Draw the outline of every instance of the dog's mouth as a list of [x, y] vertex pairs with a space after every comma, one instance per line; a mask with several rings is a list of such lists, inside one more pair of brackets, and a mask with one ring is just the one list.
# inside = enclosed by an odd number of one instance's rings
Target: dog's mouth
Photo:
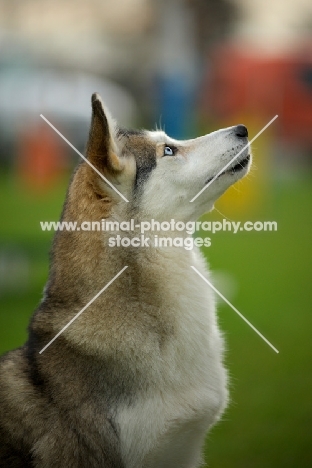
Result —
[[240, 171], [246, 167], [247, 166], [248, 166], [250, 159], [250, 155], [249, 153], [246, 157], [237, 163], [232, 167], [221, 173], [220, 176], [228, 173], [233, 174]]
[[[250, 161], [250, 154], [248, 154], [248, 155], [238, 162], [233, 166], [220, 173], [217, 178], [217, 179], [223, 175], [229, 174], [232, 175], [237, 173], [241, 171], [248, 166], [248, 165]], [[211, 180], [215, 179], [215, 175], [214, 177], [210, 177], [206, 182], [206, 184], [210, 182]]]

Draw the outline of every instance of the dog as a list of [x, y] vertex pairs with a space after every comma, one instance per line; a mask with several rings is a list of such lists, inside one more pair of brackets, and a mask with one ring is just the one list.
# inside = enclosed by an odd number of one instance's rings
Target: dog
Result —
[[[195, 468], [201, 465], [203, 443], [208, 430], [221, 416], [227, 404], [228, 396], [227, 372], [223, 364], [223, 339], [218, 327], [212, 289], [193, 271], [192, 266], [208, 279], [210, 273], [198, 248], [190, 250], [173, 246], [158, 248], [153, 241], [153, 233], [148, 233], [152, 245], [136, 247], [110, 246], [108, 240], [112, 232], [77, 230], [70, 232], [65, 230], [56, 232], [52, 247], [49, 276], [42, 300], [30, 321], [28, 341], [21, 348], [8, 352], [0, 360], [0, 466], [7, 468]], [[226, 128], [189, 141], [176, 141], [161, 131], [136, 131], [119, 128], [97, 94], [92, 95], [92, 120], [86, 151], [89, 164], [82, 160], [71, 179], [62, 214], [62, 221], [75, 222], [109, 220], [116, 222], [135, 220], [135, 224], [152, 219], [162, 222], [173, 219], [183, 222], [197, 219], [212, 208], [215, 201], [227, 188], [247, 173], [251, 163], [247, 129], [242, 125]], [[128, 266], [70, 326], [65, 327], [124, 266]], [[137, 235], [137, 231], [123, 230], [121, 236], [131, 238]], [[190, 202], [209, 181], [213, 181], [197, 198]], [[61, 334], [42, 352], [43, 348], [62, 330]], [[171, 229], [165, 236], [174, 237], [178, 233]], [[179, 231], [179, 237], [188, 235]]]

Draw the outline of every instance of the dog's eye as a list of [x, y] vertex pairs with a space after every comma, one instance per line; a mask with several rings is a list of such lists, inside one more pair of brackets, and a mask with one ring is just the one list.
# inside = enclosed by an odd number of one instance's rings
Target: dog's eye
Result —
[[169, 146], [165, 146], [164, 151], [164, 156], [173, 156], [174, 154], [174, 148], [173, 148]]

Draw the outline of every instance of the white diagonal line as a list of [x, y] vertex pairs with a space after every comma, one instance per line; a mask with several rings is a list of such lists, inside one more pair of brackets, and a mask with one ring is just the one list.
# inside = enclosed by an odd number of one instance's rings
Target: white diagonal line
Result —
[[88, 159], [81, 153], [63, 136], [61, 132], [60, 132], [50, 123], [48, 119], [46, 119], [41, 113], [40, 116], [67, 144], [92, 168], [113, 190], [115, 190], [124, 201], [128, 202], [128, 199], [106, 178], [105, 177]]
[[218, 178], [220, 174], [222, 174], [233, 162], [246, 148], [248, 148], [251, 143], [257, 138], [277, 119], [278, 115], [277, 115], [267, 123], [256, 135], [253, 139], [248, 142], [232, 160], [228, 163], [210, 180], [197, 194], [194, 198], [189, 201], [192, 202]]
[[261, 334], [244, 316], [226, 299], [202, 274], [193, 266], [190, 267], [209, 285], [226, 303], [240, 316], [240, 317], [269, 345], [276, 353], [279, 353], [279, 351]]
[[60, 332], [58, 332], [56, 336], [38, 353], [41, 354], [59, 337], [63, 332], [66, 329], [87, 309], [107, 288], [129, 267], [125, 266], [122, 270], [120, 270], [118, 274], [103, 287], [91, 300], [91, 301], [80, 310], [63, 328]]

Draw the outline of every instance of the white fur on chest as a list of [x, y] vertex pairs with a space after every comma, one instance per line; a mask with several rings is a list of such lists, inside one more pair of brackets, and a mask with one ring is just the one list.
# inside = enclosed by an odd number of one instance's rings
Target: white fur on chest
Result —
[[[171, 267], [172, 289], [166, 277], [164, 288], [164, 301], [171, 305], [172, 313], [177, 315], [175, 336], [165, 349], [159, 361], [151, 363], [152, 382], [147, 391], [138, 395], [136, 402], [130, 406], [124, 405], [117, 410], [117, 421], [119, 425], [123, 458], [127, 468], [195, 468], [199, 464], [202, 444], [208, 428], [217, 420], [225, 405], [227, 396], [226, 385], [226, 374], [222, 364], [222, 340], [217, 327], [214, 302], [212, 291], [194, 272], [190, 267], [192, 263], [198, 270], [207, 275], [203, 259], [198, 255], [190, 254], [187, 262], [183, 259], [180, 265], [178, 257]], [[175, 295], [173, 308], [171, 289]], [[176, 295], [177, 287], [181, 294]]]

